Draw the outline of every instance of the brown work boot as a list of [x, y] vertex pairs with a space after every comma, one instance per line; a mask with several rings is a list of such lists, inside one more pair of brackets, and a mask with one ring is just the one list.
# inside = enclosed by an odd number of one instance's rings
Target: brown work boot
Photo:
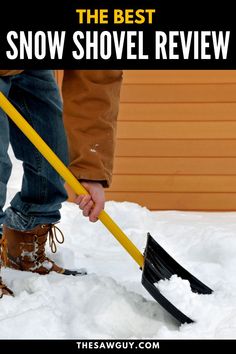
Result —
[[[48, 224], [46, 225], [37, 225], [34, 229], [27, 231], [20, 231], [3, 226], [3, 235], [5, 246], [2, 252], [2, 258], [3, 264], [8, 267], [19, 270], [32, 272], [42, 274], [47, 274], [52, 271], [66, 275], [84, 275], [87, 273], [83, 270], [77, 270], [79, 271], [65, 269], [57, 265], [45, 255], [45, 247], [48, 235], [49, 237], [49, 244], [53, 253], [55, 253], [57, 249], [56, 245], [56, 241], [61, 244], [64, 242], [64, 236], [60, 230], [54, 224]], [[60, 235], [60, 239], [58, 238], [57, 231]]]
[[3, 282], [1, 276], [0, 278], [0, 299], [5, 295], [7, 295], [14, 296], [14, 295], [13, 291], [6, 286]]
[[[3, 282], [1, 276], [0, 277], [0, 300], [3, 296], [4, 295], [9, 295], [14, 296], [13, 291], [6, 286]], [[2, 241], [0, 237], [0, 239], [0, 250], [1, 252], [1, 247]], [[0, 261], [0, 274], [1, 272], [1, 259]]]

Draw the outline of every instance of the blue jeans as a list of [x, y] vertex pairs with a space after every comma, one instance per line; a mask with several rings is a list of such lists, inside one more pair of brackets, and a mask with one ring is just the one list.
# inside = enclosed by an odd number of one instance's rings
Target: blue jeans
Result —
[[[40, 224], [54, 223], [60, 220], [60, 213], [61, 203], [66, 200], [67, 196], [62, 180], [46, 160], [0, 108], [0, 227], [3, 223], [11, 228], [23, 231], [31, 229]], [[0, 89], [8, 98], [65, 164], [68, 164], [68, 159], [67, 144], [62, 117], [62, 104], [58, 88], [51, 70], [30, 70], [18, 75], [7, 77], [0, 77]], [[22, 183], [21, 191], [17, 193], [11, 202], [10, 206], [4, 213], [3, 209], [6, 199], [7, 183], [11, 173], [12, 165], [7, 152], [10, 142], [16, 158], [23, 161], [23, 167], [24, 173]]]

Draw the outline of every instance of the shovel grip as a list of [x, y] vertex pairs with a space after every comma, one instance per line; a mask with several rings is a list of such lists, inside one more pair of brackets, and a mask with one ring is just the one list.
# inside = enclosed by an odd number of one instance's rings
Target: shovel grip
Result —
[[[18, 127], [31, 142], [51, 165], [66, 182], [73, 189], [76, 194], [88, 194], [87, 191], [64, 164], [25, 119], [18, 111], [10, 102], [1, 91], [0, 93], [0, 106], [3, 110], [8, 116]], [[109, 215], [103, 210], [99, 215], [99, 219], [104, 225], [113, 235], [120, 243], [141, 268], [143, 268], [144, 261], [144, 257], [141, 253]]]

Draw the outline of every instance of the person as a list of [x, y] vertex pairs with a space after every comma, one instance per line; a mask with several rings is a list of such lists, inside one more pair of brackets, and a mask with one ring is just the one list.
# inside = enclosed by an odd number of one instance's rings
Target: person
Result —
[[[62, 102], [53, 71], [49, 70], [0, 70], [0, 89], [10, 100], [64, 163], [68, 164], [72, 172], [89, 192], [88, 196], [80, 195], [76, 197], [75, 201], [84, 214], [91, 222], [95, 222], [105, 203], [104, 189], [110, 185], [112, 173], [116, 124], [119, 104], [119, 97], [122, 78], [122, 71], [116, 70], [65, 70], [62, 88], [64, 107], [64, 123], [63, 125]], [[2, 264], [14, 269], [35, 272], [41, 274], [47, 274], [52, 271], [66, 275], [77, 275], [86, 274], [81, 270], [74, 271], [60, 267], [45, 254], [45, 245], [48, 238], [52, 252], [56, 252], [56, 241], [60, 243], [64, 242], [64, 236], [55, 224], [59, 222], [61, 205], [67, 198], [63, 181], [45, 159], [6, 115], [0, 108], [0, 223]], [[23, 175], [21, 191], [16, 194], [7, 209], [3, 211], [6, 199], [7, 183], [10, 176], [12, 167], [8, 152], [9, 143], [12, 147], [15, 157], [23, 162]], [[14, 294], [0, 277], [0, 296]], [[69, 146], [69, 157], [68, 159], [67, 142], [64, 125], [66, 129]]]

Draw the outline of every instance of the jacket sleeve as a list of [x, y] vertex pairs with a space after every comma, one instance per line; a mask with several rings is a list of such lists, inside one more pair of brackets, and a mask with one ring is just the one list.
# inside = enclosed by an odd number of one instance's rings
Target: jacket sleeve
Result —
[[109, 187], [111, 182], [115, 144], [116, 132], [116, 122], [118, 113], [121, 83], [122, 81], [122, 71], [118, 70], [65, 70], [62, 88], [62, 92], [64, 103], [64, 122], [68, 138], [70, 161], [70, 169], [75, 176], [81, 180], [87, 180], [100, 181], [104, 187]]
[[18, 74], [24, 71], [22, 70], [0, 70], [0, 76], [9, 76]]

